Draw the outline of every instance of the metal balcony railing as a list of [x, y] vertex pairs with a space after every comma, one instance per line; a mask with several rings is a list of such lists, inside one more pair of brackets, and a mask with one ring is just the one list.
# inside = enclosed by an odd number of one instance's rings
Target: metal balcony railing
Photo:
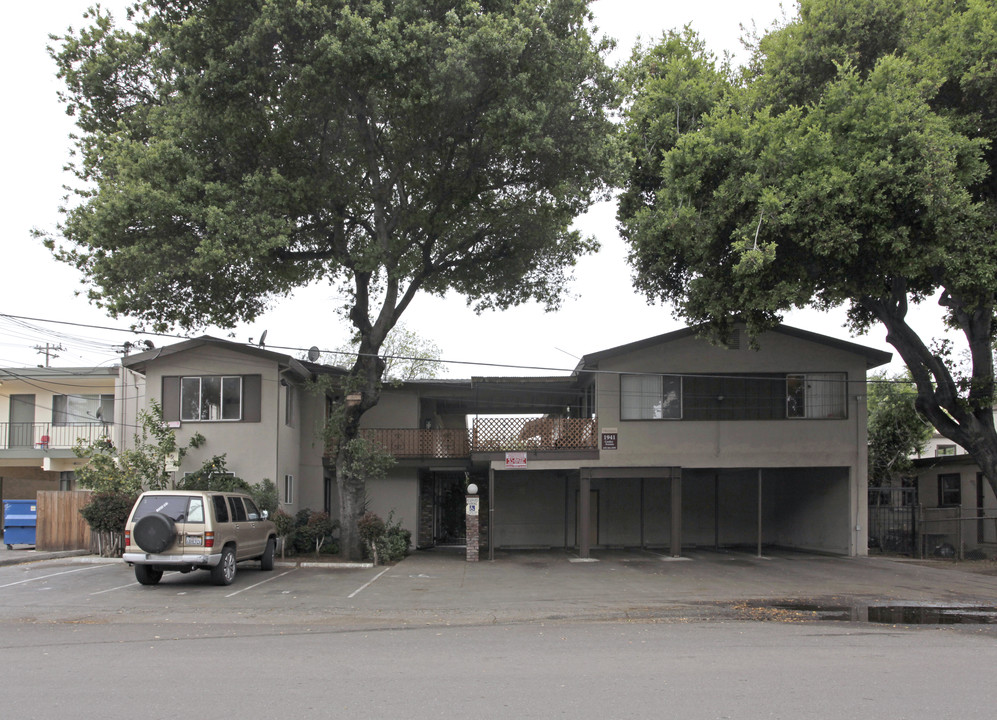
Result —
[[91, 423], [68, 424], [0, 422], [0, 450], [29, 449], [47, 450], [52, 449], [70, 449], [80, 441], [89, 442], [109, 436], [113, 427], [111, 424]]

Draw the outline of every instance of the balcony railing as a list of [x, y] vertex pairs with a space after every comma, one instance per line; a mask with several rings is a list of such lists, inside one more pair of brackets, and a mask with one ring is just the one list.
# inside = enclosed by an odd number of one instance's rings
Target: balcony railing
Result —
[[596, 449], [596, 420], [590, 419], [509, 417], [505, 418], [477, 418], [470, 429], [362, 429], [361, 436], [379, 444], [397, 458], [468, 458], [472, 453], [522, 451], [564, 451]]
[[0, 423], [0, 450], [29, 449], [47, 450], [52, 449], [71, 449], [79, 441], [90, 442], [110, 435], [113, 426], [108, 424], [92, 423], [68, 424], [36, 423], [9, 423]]

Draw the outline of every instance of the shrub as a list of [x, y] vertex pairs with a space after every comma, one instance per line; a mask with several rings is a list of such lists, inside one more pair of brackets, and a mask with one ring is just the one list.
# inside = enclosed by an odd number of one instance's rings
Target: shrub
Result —
[[123, 493], [96, 493], [85, 507], [80, 509], [80, 513], [96, 536], [97, 552], [103, 556], [120, 556], [123, 546], [123, 535], [128, 516], [136, 500], [135, 496]]
[[358, 522], [358, 531], [365, 548], [370, 554], [375, 565], [401, 560], [408, 554], [411, 544], [411, 532], [402, 528], [399, 522], [393, 522], [394, 510], [390, 513], [387, 521], [382, 520], [377, 514], [367, 511]]
[[295, 554], [313, 553], [317, 555], [322, 552], [333, 553], [338, 552], [338, 546], [335, 542], [335, 535], [340, 523], [331, 519], [327, 513], [313, 511], [307, 508], [299, 511], [293, 516], [282, 510], [277, 510], [273, 517], [278, 532], [284, 539], [283, 547]]
[[229, 472], [226, 465], [226, 454], [214, 456], [203, 463], [201, 469], [187, 475], [177, 483], [177, 489], [231, 492], [240, 492], [248, 494], [261, 511], [266, 511], [269, 516], [274, 515], [279, 505], [276, 485], [268, 477], [253, 485]]

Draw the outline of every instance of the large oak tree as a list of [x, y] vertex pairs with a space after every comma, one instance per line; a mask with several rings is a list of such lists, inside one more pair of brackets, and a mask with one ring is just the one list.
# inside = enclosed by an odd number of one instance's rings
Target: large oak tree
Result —
[[58, 257], [83, 271], [90, 298], [114, 315], [127, 315], [159, 327], [227, 326], [252, 319], [276, 299], [309, 282], [332, 283], [346, 299], [340, 307], [301, 309], [327, 323], [338, 309], [352, 324], [361, 342], [351, 381], [363, 400], [344, 411], [337, 461], [344, 548], [359, 553], [355, 522], [364, 503], [364, 478], [351, 475], [345, 459], [362, 415], [378, 402], [384, 364], [377, 356], [386, 336], [419, 291], [440, 294], [455, 289], [479, 309], [502, 308], [533, 299], [555, 308], [575, 259], [596, 245], [568, 227], [603, 191], [614, 161], [609, 116], [617, 91], [603, 58], [608, 44], [591, 37], [589, 0], [152, 0], [137, 5], [128, 28], [118, 28], [104, 11], [90, 12], [87, 26], [56, 38], [52, 53], [66, 86], [63, 97], [78, 126], [74, 170], [77, 181], [58, 236], [47, 238]]
[[[723, 336], [738, 317], [754, 332], [774, 323], [790, 308], [847, 306], [854, 329], [863, 330], [878, 322], [908, 367], [917, 390], [917, 408], [941, 433], [973, 453], [992, 486], [997, 490], [997, 436], [993, 421], [995, 307], [997, 284], [997, 5], [985, 0], [801, 0], [799, 16], [759, 38], [749, 68], [735, 76], [727, 71], [689, 35], [669, 34], [657, 47], [636, 55], [628, 71], [632, 91], [624, 134], [632, 164], [619, 215], [639, 287], [650, 297], [673, 301], [682, 316]], [[970, 361], [960, 373], [959, 356], [917, 334], [907, 318], [910, 306], [936, 299], [947, 323], [962, 333]], [[680, 97], [674, 87], [694, 90]]]

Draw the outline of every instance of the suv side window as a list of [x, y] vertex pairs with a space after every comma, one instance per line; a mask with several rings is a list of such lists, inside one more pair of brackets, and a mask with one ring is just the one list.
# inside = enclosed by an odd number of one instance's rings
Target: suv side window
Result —
[[220, 523], [227, 523], [229, 520], [229, 513], [225, 497], [220, 495], [214, 495], [212, 498], [213, 507], [216, 521]]
[[254, 502], [248, 498], [243, 498], [249, 521], [258, 521], [262, 519], [262, 516]]
[[191, 497], [189, 502], [186, 520], [189, 523], [204, 523], [204, 514], [203, 499], [200, 497]]
[[233, 522], [245, 522], [247, 518], [245, 509], [243, 505], [242, 498], [236, 497], [229, 497], [229, 501], [232, 512]]

